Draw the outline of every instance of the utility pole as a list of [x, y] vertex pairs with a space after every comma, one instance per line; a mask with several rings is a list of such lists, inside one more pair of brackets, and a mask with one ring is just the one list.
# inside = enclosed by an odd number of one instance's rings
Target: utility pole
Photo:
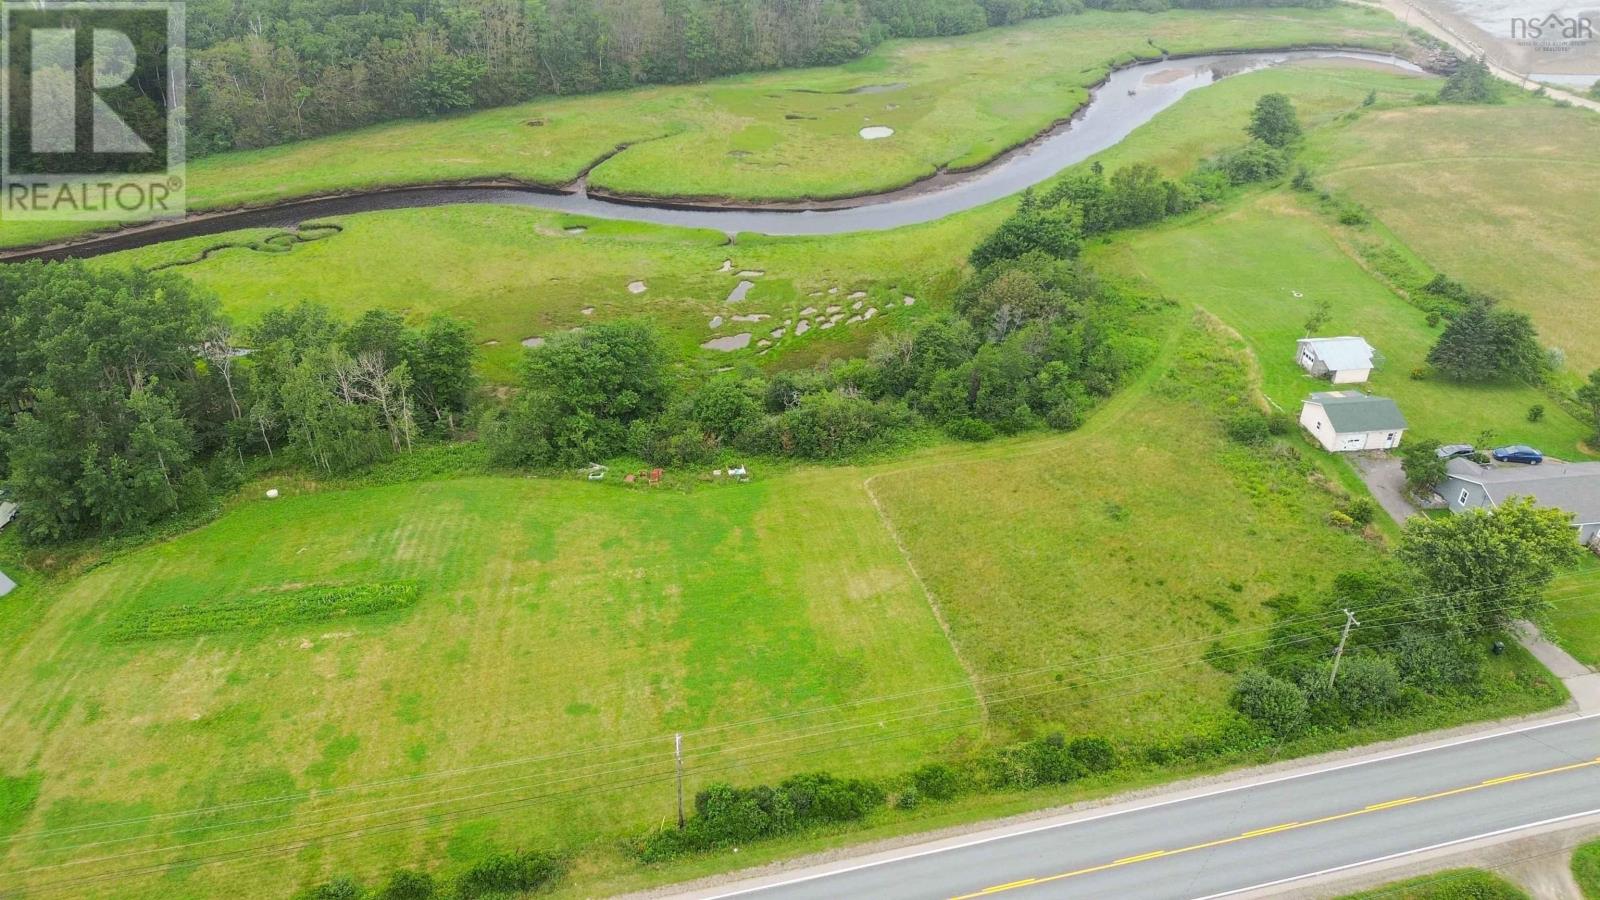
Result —
[[1351, 629], [1359, 624], [1352, 612], [1347, 607], [1343, 611], [1347, 617], [1335, 655], [1331, 672], [1329, 685], [1330, 689], [1334, 686], [1342, 657]]
[[683, 737], [682, 733], [676, 733], [674, 741], [675, 747], [676, 779], [678, 822], [679, 831], [685, 828], [685, 819], [683, 789], [683, 769], [682, 746]]

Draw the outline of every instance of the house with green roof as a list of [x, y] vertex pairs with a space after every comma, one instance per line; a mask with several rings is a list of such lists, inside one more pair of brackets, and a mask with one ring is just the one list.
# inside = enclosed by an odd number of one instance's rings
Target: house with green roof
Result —
[[1354, 391], [1315, 392], [1303, 402], [1299, 422], [1323, 448], [1331, 452], [1349, 452], [1398, 448], [1407, 425], [1405, 418], [1393, 400]]

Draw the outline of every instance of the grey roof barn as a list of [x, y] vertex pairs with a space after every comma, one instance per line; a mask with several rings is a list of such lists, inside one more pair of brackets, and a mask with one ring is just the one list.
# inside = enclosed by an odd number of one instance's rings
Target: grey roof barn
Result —
[[1390, 398], [1367, 395], [1356, 391], [1317, 392], [1311, 395], [1311, 401], [1321, 406], [1338, 433], [1396, 430], [1407, 428], [1407, 422], [1395, 402]]

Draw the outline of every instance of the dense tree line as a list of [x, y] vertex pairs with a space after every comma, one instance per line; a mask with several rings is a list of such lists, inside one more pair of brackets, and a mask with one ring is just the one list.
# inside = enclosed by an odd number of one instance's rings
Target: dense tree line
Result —
[[521, 101], [540, 95], [577, 94], [644, 84], [690, 82], [738, 72], [841, 63], [857, 57], [887, 38], [960, 34], [1035, 17], [1082, 9], [1077, 0], [506, 0], [199, 0], [189, 5], [191, 148], [195, 154], [262, 146], [396, 118], [426, 116]]
[[63, 264], [34, 263], [0, 267], [0, 475], [20, 500], [19, 527], [31, 539], [47, 541], [133, 530], [202, 503], [216, 491], [233, 489], [248, 457], [281, 455], [323, 472], [343, 472], [410, 448], [418, 436], [455, 434], [473, 393], [474, 344], [467, 325], [441, 316], [414, 330], [393, 313], [373, 310], [347, 326], [312, 304], [268, 312], [256, 326], [237, 336], [219, 312], [215, 298], [178, 276]]
[[[546, 0], [196, 0], [188, 5], [190, 152], [195, 155], [275, 144], [397, 118], [422, 117], [524, 101], [536, 96], [578, 94], [647, 84], [691, 82], [733, 73], [841, 63], [860, 56], [887, 38], [963, 34], [1030, 18], [1082, 11], [1083, 0]], [[1330, 5], [1326, 0], [1250, 0], [1091, 0], [1087, 6], [1155, 11], [1173, 6]]]

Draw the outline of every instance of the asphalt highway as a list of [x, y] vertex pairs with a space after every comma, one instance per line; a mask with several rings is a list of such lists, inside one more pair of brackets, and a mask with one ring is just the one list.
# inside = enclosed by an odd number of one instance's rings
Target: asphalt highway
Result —
[[753, 900], [818, 900], [822, 898], [972, 898], [1002, 896], [1009, 900], [1044, 898], [1123, 898], [1191, 900], [1262, 887], [1475, 838], [1600, 811], [1600, 717], [1587, 717], [1312, 771], [1170, 801], [1153, 800], [1143, 806], [994, 836], [904, 849], [855, 863], [846, 862], [697, 893], [701, 897], [747, 897]]

